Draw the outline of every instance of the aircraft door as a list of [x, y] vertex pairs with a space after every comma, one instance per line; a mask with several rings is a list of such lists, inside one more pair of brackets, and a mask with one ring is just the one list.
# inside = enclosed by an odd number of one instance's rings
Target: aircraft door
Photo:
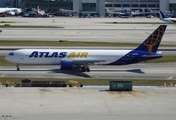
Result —
[[22, 61], [24, 60], [24, 54], [19, 54], [19, 58], [21, 62]]

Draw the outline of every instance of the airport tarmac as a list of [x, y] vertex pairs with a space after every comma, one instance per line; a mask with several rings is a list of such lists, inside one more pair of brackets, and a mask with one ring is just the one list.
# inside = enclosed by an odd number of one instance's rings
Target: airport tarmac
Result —
[[[104, 42], [121, 42], [126, 43], [124, 42], [136, 43], [140, 43], [144, 41], [157, 27], [157, 25], [155, 28], [141, 29], [118, 29], [118, 28], [114, 30], [110, 29], [103, 30], [99, 29], [99, 30], [94, 29], [88, 30], [90, 29], [86, 29], [76, 30], [78, 29], [73, 30], [67, 29], [68, 30], [62, 29], [51, 29], [45, 28], [44, 30], [32, 29], [24, 29], [26, 30], [20, 29], [9, 29], [3, 30], [3, 31], [0, 35], [0, 40], [23, 40], [42, 41], [57, 41], [61, 40], [76, 41], [85, 41]], [[175, 33], [175, 29], [170, 29], [168, 28], [163, 38], [162, 43], [166, 43], [175, 44], [176, 40], [174, 38], [173, 40]]]
[[[82, 120], [105, 120], [109, 119], [113, 120], [117, 119], [124, 120], [163, 120], [167, 119], [171, 120], [175, 120], [176, 116], [176, 106], [175, 102], [176, 98], [175, 94], [176, 88], [151, 87], [139, 86], [134, 86], [132, 92], [109, 92], [107, 86], [102, 86], [92, 87], [89, 86], [81, 88], [16, 88], [12, 87], [6, 88], [0, 88], [0, 119], [37, 120], [46, 120], [50, 119], [54, 120], [58, 119], [67, 120]], [[157, 18], [152, 19], [144, 18], [131, 18], [127, 19], [117, 18], [94, 18], [90, 19], [88, 18], [84, 19], [80, 18], [26, 18], [6, 17], [1, 19], [1, 21], [10, 21], [16, 23], [9, 23], [12, 25], [35, 25], [60, 26], [65, 28], [12, 28], [1, 28], [3, 33], [0, 33], [0, 40], [48, 40], [55, 41], [59, 40], [80, 41], [89, 41], [134, 42], [141, 43], [160, 25], [158, 24], [107, 24], [104, 22], [162, 22]], [[90, 66], [91, 72], [89, 73], [83, 73], [76, 71], [63, 71], [59, 70], [60, 66], [20, 66], [21, 71], [16, 71], [16, 66], [0, 66], [0, 76], [3, 80], [4, 77], [25, 78], [95, 78], [102, 79], [100, 78], [135, 79], [154, 79], [175, 80], [176, 76], [175, 72], [176, 68], [176, 63], [167, 63], [149, 64], [141, 63], [143, 64], [138, 64], [123, 66]], [[170, 24], [167, 28], [166, 32], [161, 43], [171, 44], [176, 44], [175, 35], [175, 24]]]
[[[88, 19], [72, 18], [45, 18], [47, 19], [39, 18], [4, 18], [0, 21], [13, 21], [16, 23], [11, 23], [9, 24], [16, 25], [33, 25], [40, 26], [38, 25], [47, 26], [60, 26], [65, 28], [0, 28], [2, 29], [2, 33], [0, 35], [0, 40], [26, 40], [43, 41], [41, 40], [50, 41], [57, 41], [61, 40], [76, 41], [82, 41], [113, 42], [123, 42], [140, 43], [144, 41], [148, 36], [150, 34], [160, 25], [158, 24], [152, 24], [152, 22], [163, 22], [156, 18], [152, 19], [142, 18], [138, 17], [140, 18], [131, 18], [127, 19], [119, 18], [96, 18]], [[168, 44], [176, 44], [176, 40], [174, 39], [175, 35], [175, 26], [174, 24], [170, 24], [167, 28], [166, 32], [163, 38], [162, 43]], [[108, 24], [104, 22], [142, 22], [151, 22], [151, 24]], [[56, 22], [52, 23], [53, 19]], [[5, 23], [0, 23], [0, 24], [4, 24]]]
[[[93, 27], [92, 26], [96, 28], [94, 29], [107, 29], [104, 27], [113, 28], [113, 25], [105, 24], [103, 23], [108, 22], [110, 23], [115, 22], [153, 22], [158, 23], [156, 22], [165, 23], [158, 18], [154, 18], [150, 19], [143, 17], [130, 18], [126, 19], [122, 18], [89, 18], [83, 19], [85, 18], [67, 17], [61, 17], [43, 18], [35, 18], [13, 17], [2, 17], [0, 20], [3, 21], [9, 22], [12, 25], [31, 25], [36, 26], [34, 25], [41, 26], [57, 26], [64, 27], [68, 29], [80, 29], [84, 28], [88, 29]], [[5, 23], [0, 23], [0, 24], [4, 24]], [[125, 25], [128, 26], [128, 25], [129, 24]]]
[[5, 77], [18, 78], [69, 78], [67, 79], [74, 78], [86, 78], [105, 79], [146, 79], [167, 80], [175, 80], [176, 78], [175, 69], [176, 71], [176, 63], [174, 62], [172, 63], [150, 63], [144, 64], [146, 63], [128, 65], [118, 66], [99, 66], [93, 65], [95, 66], [90, 66], [90, 72], [86, 72], [84, 73], [79, 70], [60, 70], [60, 66], [20, 66], [20, 71], [16, 71], [16, 66], [1, 66], [0, 69], [0, 76], [1, 78]]
[[[137, 29], [128, 27], [123, 24], [123, 26], [122, 24], [123, 29], [118, 28], [118, 26], [116, 26], [116, 29], [108, 29], [108, 28], [104, 30], [100, 29], [93, 29], [95, 28], [89, 29], [73, 29], [75, 30], [69, 29], [58, 29], [52, 28], [54, 29], [48, 28], [41, 29], [29, 28], [23, 29], [15, 28], [17, 29], [11, 28], [8, 29], [2, 28], [3, 32], [0, 35], [0, 40], [24, 40], [43, 41], [57, 41], [61, 40], [76, 41], [85, 41], [104, 42], [121, 42], [140, 43], [144, 41], [159, 25], [154, 25], [155, 27], [151, 26], [153, 25], [148, 25], [149, 26], [147, 29], [143, 29], [146, 25], [141, 25], [139, 26], [141, 27]], [[163, 37], [162, 43], [168, 44], [168, 43], [172, 44], [176, 44], [176, 40], [174, 38], [173, 40], [175, 33], [175, 29], [169, 26], [168, 27], [164, 36]], [[133, 28], [134, 26], [138, 26], [140, 25], [133, 24], [132, 23]]]
[[46, 120], [50, 119], [54, 120], [58, 119], [67, 120], [73, 119], [71, 120], [105, 120], [109, 119], [113, 120], [117, 119], [124, 120], [165, 120], [163, 119], [175, 120], [176, 114], [176, 103], [175, 105], [176, 95], [175, 97], [176, 88], [151, 87], [139, 86], [133, 86], [133, 91], [119, 92], [114, 92], [108, 91], [109, 87], [107, 86], [97, 86], [93, 87], [89, 86], [86, 86], [82, 88], [16, 88], [12, 87], [6, 88], [0, 88], [0, 119], [7, 119], [30, 120]]

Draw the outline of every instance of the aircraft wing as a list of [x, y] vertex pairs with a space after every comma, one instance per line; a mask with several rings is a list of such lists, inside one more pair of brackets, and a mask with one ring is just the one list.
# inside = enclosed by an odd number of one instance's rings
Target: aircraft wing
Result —
[[0, 14], [7, 14], [14, 11], [12, 10], [6, 10], [4, 11], [0, 11]]
[[8, 13], [8, 11], [0, 11], [0, 14], [4, 14]]
[[75, 64], [79, 65], [88, 64], [92, 64], [100, 62], [104, 62], [108, 60], [73, 60], [72, 62]]

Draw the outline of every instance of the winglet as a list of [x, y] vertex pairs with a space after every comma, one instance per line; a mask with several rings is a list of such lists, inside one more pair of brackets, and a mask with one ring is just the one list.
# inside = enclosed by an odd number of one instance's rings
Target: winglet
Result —
[[156, 53], [160, 44], [161, 41], [166, 29], [167, 25], [160, 25], [146, 40], [138, 47], [134, 50], [137, 50], [151, 52], [155, 52]]
[[160, 9], [160, 13], [161, 19], [166, 18], [167, 18]]

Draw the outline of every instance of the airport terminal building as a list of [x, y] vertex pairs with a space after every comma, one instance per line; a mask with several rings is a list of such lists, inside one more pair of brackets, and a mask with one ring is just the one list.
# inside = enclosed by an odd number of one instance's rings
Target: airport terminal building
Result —
[[117, 9], [123, 9], [136, 10], [140, 12], [144, 12], [148, 10], [153, 10], [172, 11], [176, 11], [176, 0], [1, 0], [0, 3], [0, 7], [8, 7], [27, 8], [37, 8], [37, 6], [41, 7], [39, 8], [47, 12], [55, 12], [60, 10], [58, 9], [65, 9], [72, 10], [76, 10], [77, 14], [82, 13], [97, 13], [100, 15], [104, 16], [106, 12], [106, 10]]

